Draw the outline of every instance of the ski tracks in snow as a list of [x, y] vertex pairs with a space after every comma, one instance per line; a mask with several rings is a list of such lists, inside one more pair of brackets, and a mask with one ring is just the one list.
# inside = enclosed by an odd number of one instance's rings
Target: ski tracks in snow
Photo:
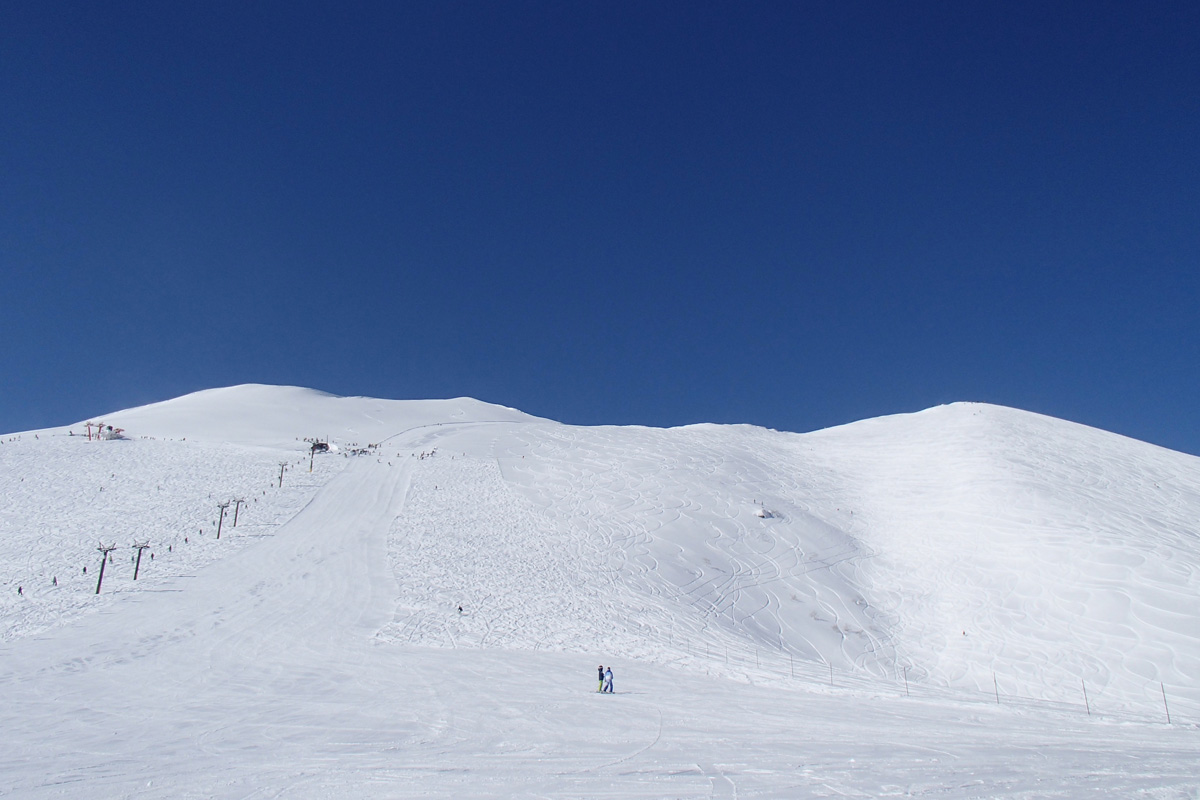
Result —
[[[851, 581], [856, 562], [868, 556], [842, 531], [810, 513], [804, 477], [771, 466], [736, 434], [716, 428], [668, 430], [529, 425], [514, 430], [494, 449], [511, 495], [505, 502], [510, 508], [521, 499], [526, 530], [573, 544], [591, 606], [607, 616], [608, 631], [580, 637], [637, 657], [684, 661], [701, 649], [745, 652], [755, 647], [812, 660], [869, 667], [881, 658], [891, 664], [883, 630], [864, 602], [846, 603], [843, 598], [857, 596]], [[579, 632], [595, 627], [585, 620]]]

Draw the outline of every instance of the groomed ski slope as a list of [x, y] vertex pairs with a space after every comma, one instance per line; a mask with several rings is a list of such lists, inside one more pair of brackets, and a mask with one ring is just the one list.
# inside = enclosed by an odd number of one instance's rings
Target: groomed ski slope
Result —
[[[1200, 460], [1073, 424], [995, 406], [960, 404], [798, 436], [736, 425], [669, 429], [568, 427], [472, 400], [408, 402], [333, 397], [295, 388], [248, 386], [206, 392], [101, 418], [127, 429], [128, 441], [87, 442], [64, 429], [2, 437], [0, 475], [4, 645], [0, 645], [0, 795], [26, 797], [923, 797], [1196, 797], [1200, 792], [1197, 575]], [[216, 502], [257, 493], [259, 500], [215, 540]], [[99, 598], [94, 593], [95, 540], [121, 542]], [[133, 584], [129, 542], [150, 539], [157, 555]], [[617, 695], [595, 694], [595, 665], [614, 666]], [[341, 452], [308, 460], [305, 436], [333, 439]], [[89, 575], [48, 576], [86, 561]]]

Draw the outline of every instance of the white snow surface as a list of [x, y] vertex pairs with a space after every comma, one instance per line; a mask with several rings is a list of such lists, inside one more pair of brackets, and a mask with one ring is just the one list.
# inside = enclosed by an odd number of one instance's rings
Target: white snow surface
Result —
[[[991, 405], [961, 403], [799, 435], [746, 426], [574, 427], [473, 400], [401, 401], [337, 397], [306, 389], [252, 385], [218, 389], [86, 420], [124, 428], [125, 440], [87, 441], [83, 425], [0, 436], [0, 796], [119, 798], [529, 797], [682, 798], [914, 797], [1200, 797], [1200, 459], [1061, 420]], [[596, 693], [595, 665], [613, 666], [616, 694]], [[115, 545], [99, 595], [100, 544]], [[338, 452], [309, 454], [312, 439], [336, 444]], [[133, 581], [135, 542], [148, 544]]]

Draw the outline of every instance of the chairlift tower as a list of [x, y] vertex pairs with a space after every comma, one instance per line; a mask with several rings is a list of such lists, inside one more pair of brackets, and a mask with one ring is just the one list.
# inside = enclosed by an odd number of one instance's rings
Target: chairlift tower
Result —
[[227, 502], [218, 505], [220, 512], [216, 539], [217, 538], [219, 541], [223, 524], [223, 520], [227, 509], [231, 503], [230, 501], [225, 501]]
[[106, 562], [109, 560], [109, 554], [116, 549], [116, 544], [108, 545], [101, 543], [96, 549], [103, 554], [101, 562], [99, 576], [95, 594], [100, 595]]
[[135, 570], [133, 580], [137, 580], [140, 568], [140, 563], [144, 550], [150, 546], [148, 541], [140, 542], [134, 541], [133, 548], [137, 550], [137, 556], [135, 564]]

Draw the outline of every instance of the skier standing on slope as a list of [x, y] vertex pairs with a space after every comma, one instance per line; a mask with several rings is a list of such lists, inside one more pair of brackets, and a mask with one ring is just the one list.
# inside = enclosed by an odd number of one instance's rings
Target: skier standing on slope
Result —
[[603, 692], [604, 688], [604, 668], [601, 664], [598, 668], [598, 692]]
[[604, 677], [604, 691], [608, 693], [613, 693], [613, 674], [610, 666], [605, 670]]

